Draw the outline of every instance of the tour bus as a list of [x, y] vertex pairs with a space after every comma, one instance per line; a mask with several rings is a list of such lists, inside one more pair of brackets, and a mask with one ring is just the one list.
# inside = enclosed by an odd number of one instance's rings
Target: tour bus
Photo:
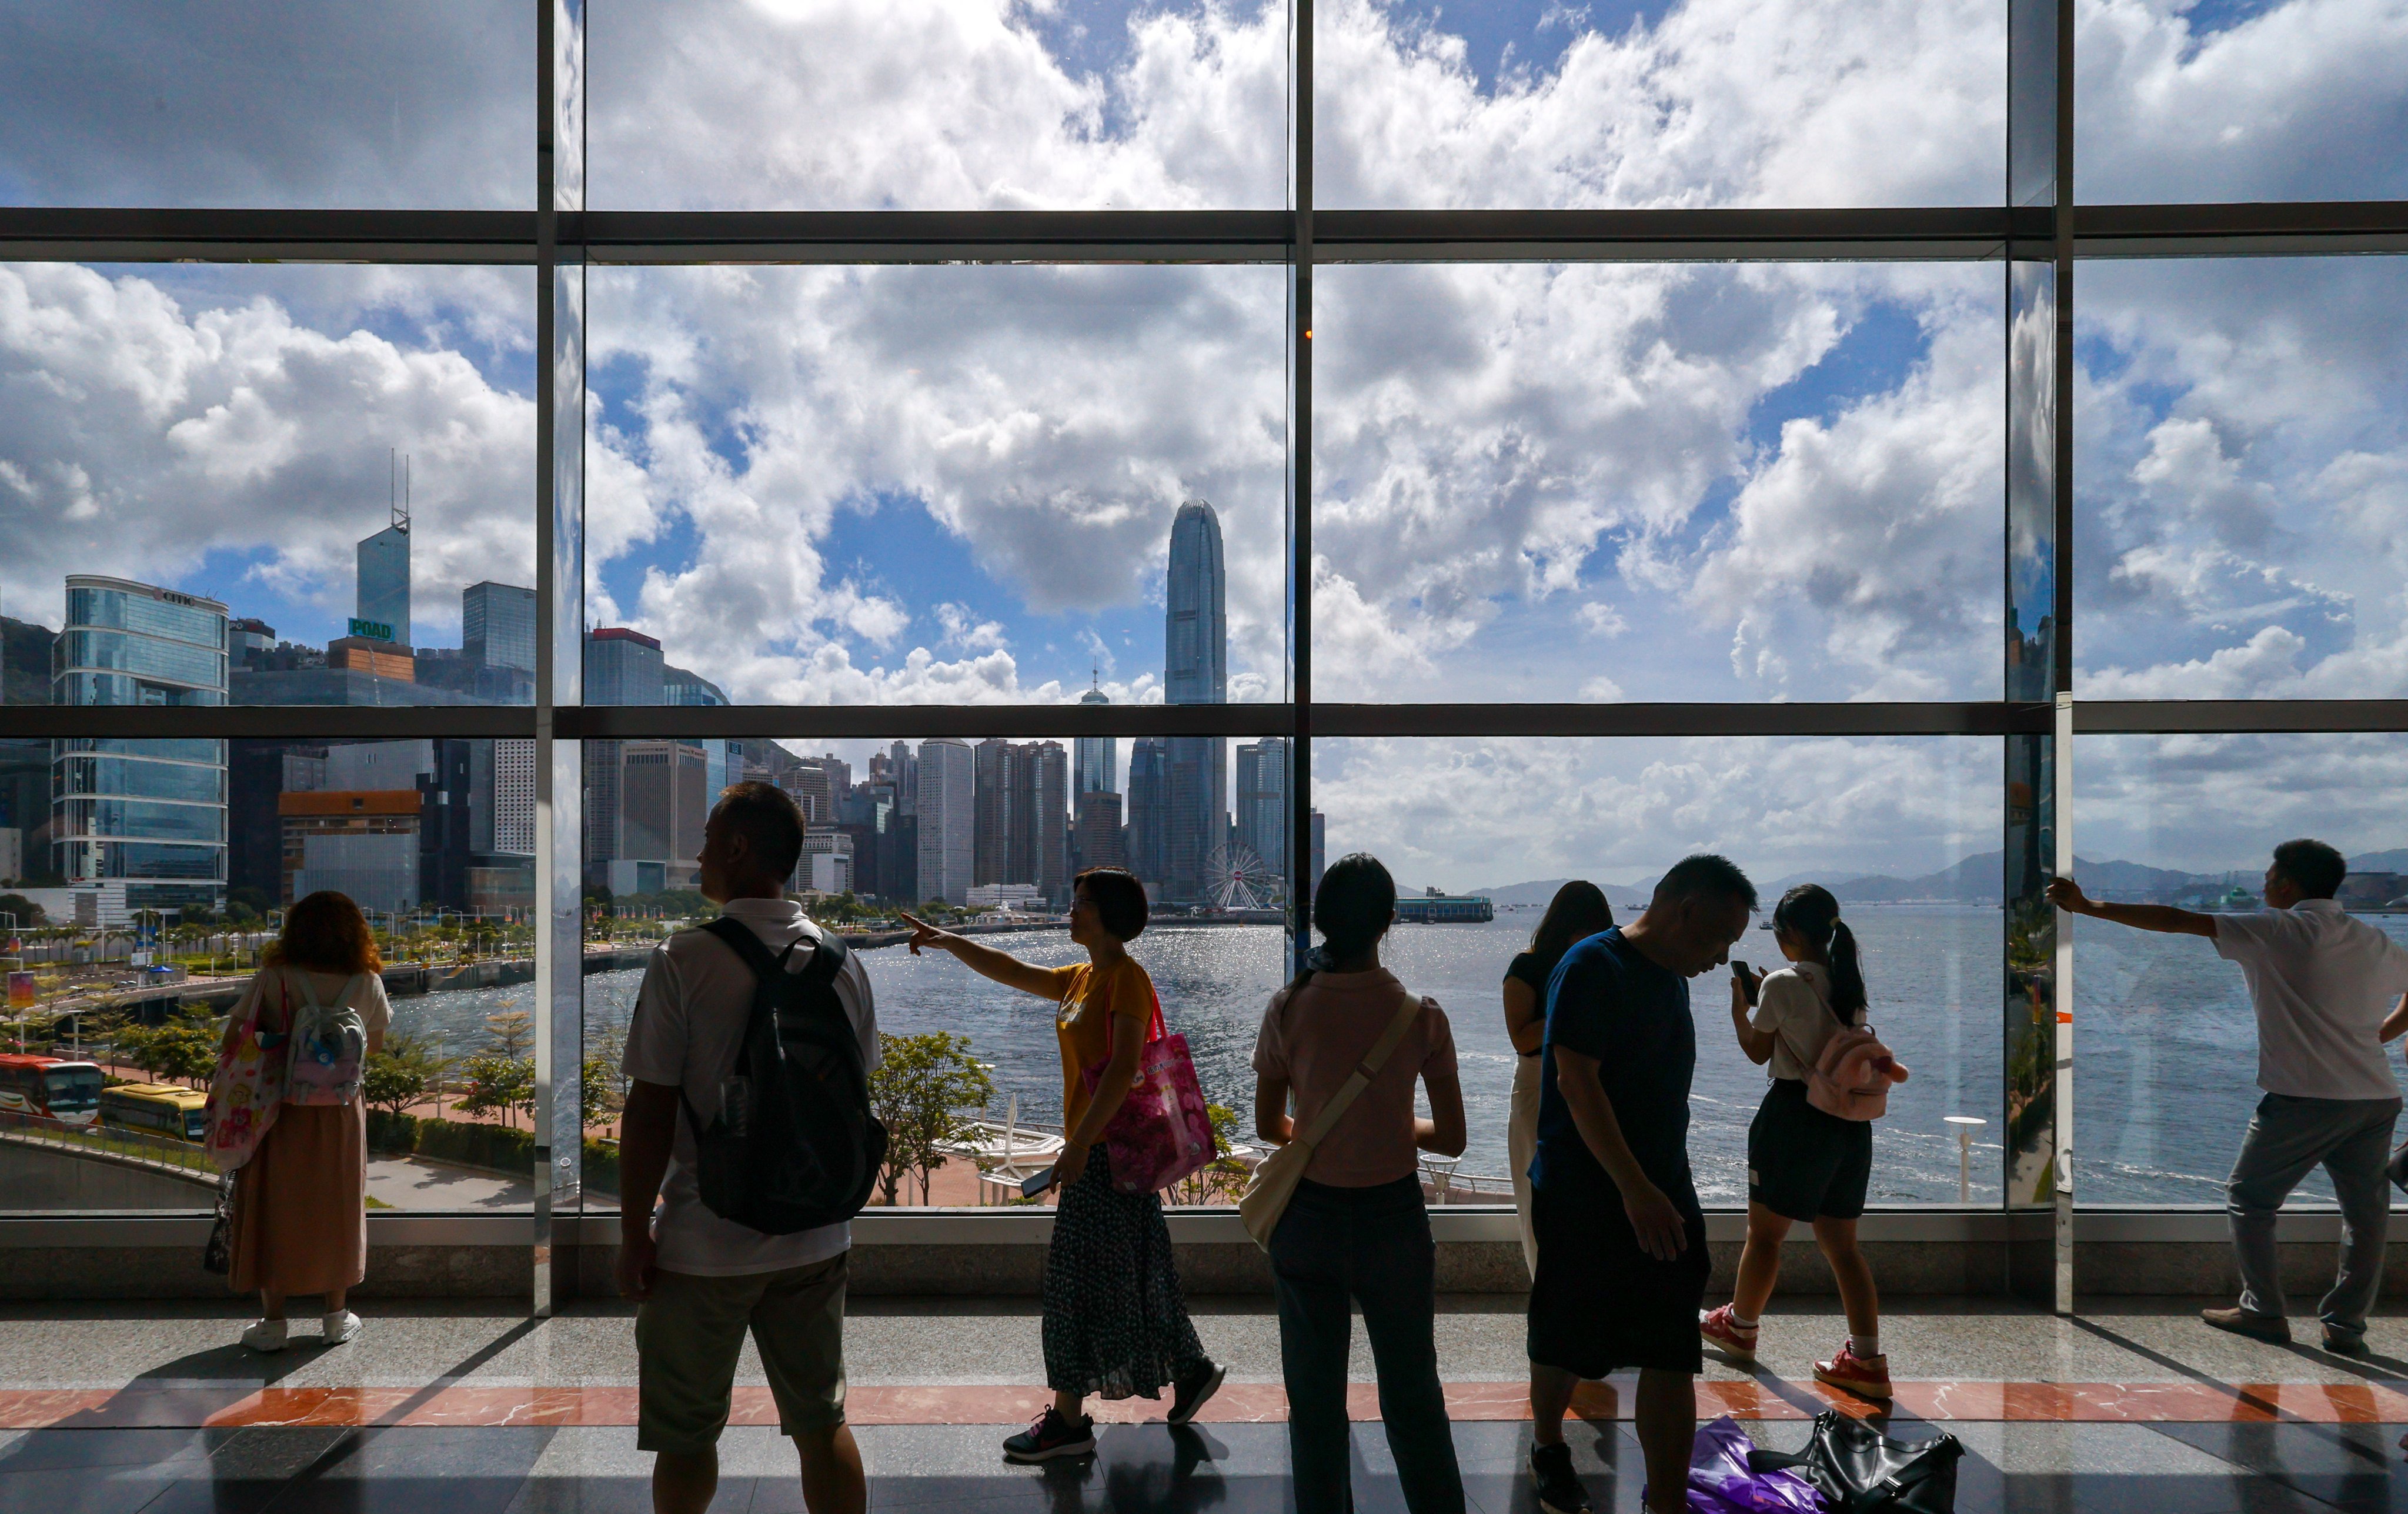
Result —
[[0, 1054], [0, 1109], [49, 1117], [69, 1124], [90, 1124], [95, 1120], [104, 1076], [95, 1064], [40, 1056]]
[[150, 1132], [196, 1144], [206, 1138], [206, 1093], [183, 1086], [164, 1084], [127, 1084], [106, 1089], [99, 1098], [100, 1121], [104, 1126]]

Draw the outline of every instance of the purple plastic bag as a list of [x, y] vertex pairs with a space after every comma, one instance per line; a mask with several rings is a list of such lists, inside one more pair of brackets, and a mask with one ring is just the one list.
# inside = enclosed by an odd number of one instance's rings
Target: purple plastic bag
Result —
[[1750, 1438], [1727, 1414], [1701, 1428], [1697, 1434], [1687, 1484], [1687, 1507], [1697, 1514], [1829, 1514], [1829, 1507], [1819, 1492], [1800, 1475], [1787, 1470], [1755, 1472], [1749, 1466]]

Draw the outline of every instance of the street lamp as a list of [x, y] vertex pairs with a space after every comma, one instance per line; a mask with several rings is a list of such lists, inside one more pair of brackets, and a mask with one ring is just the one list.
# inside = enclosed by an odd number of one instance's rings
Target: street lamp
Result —
[[1960, 1204], [1970, 1206], [1971, 1146], [1974, 1130], [1986, 1126], [1986, 1120], [1981, 1117], [1965, 1116], [1944, 1116], [1944, 1121], [1956, 1128], [1958, 1141], [1960, 1162]]

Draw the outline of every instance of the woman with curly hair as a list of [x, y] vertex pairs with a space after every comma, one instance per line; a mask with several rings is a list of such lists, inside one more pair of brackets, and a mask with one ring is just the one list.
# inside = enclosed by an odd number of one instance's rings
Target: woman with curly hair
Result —
[[[236, 1174], [230, 1227], [232, 1289], [260, 1293], [264, 1317], [242, 1334], [242, 1344], [257, 1351], [280, 1351], [288, 1343], [287, 1295], [322, 1295], [324, 1343], [341, 1344], [357, 1334], [362, 1321], [346, 1307], [346, 1294], [366, 1276], [366, 1135], [364, 1104], [356, 1095], [340, 1103], [280, 1102], [272, 1108], [265, 1135]], [[342, 893], [322, 890], [297, 901], [227, 1023], [230, 1038], [256, 1016], [262, 1031], [285, 1039], [312, 1004], [326, 1012], [353, 1011], [366, 1029], [366, 1056], [379, 1051], [392, 1013], [380, 978], [381, 961], [366, 920], [356, 904]]]

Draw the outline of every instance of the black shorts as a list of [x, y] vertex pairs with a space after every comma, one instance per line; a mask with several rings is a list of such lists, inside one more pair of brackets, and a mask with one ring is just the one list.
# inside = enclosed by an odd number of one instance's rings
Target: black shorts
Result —
[[1702, 1211], [1689, 1208], [1685, 1247], [1672, 1262], [1657, 1262], [1641, 1250], [1617, 1190], [1608, 1182], [1561, 1182], [1534, 1188], [1531, 1205], [1539, 1262], [1528, 1303], [1526, 1352], [1530, 1361], [1590, 1379], [1601, 1378], [1621, 1368], [1637, 1368], [1697, 1374], [1704, 1368], [1698, 1319], [1711, 1269]]
[[1870, 1122], [1842, 1119], [1811, 1106], [1803, 1081], [1775, 1079], [1749, 1128], [1749, 1200], [1794, 1221], [1810, 1222], [1818, 1218], [1854, 1219], [1862, 1214], [1869, 1186], [1872, 1134]]

